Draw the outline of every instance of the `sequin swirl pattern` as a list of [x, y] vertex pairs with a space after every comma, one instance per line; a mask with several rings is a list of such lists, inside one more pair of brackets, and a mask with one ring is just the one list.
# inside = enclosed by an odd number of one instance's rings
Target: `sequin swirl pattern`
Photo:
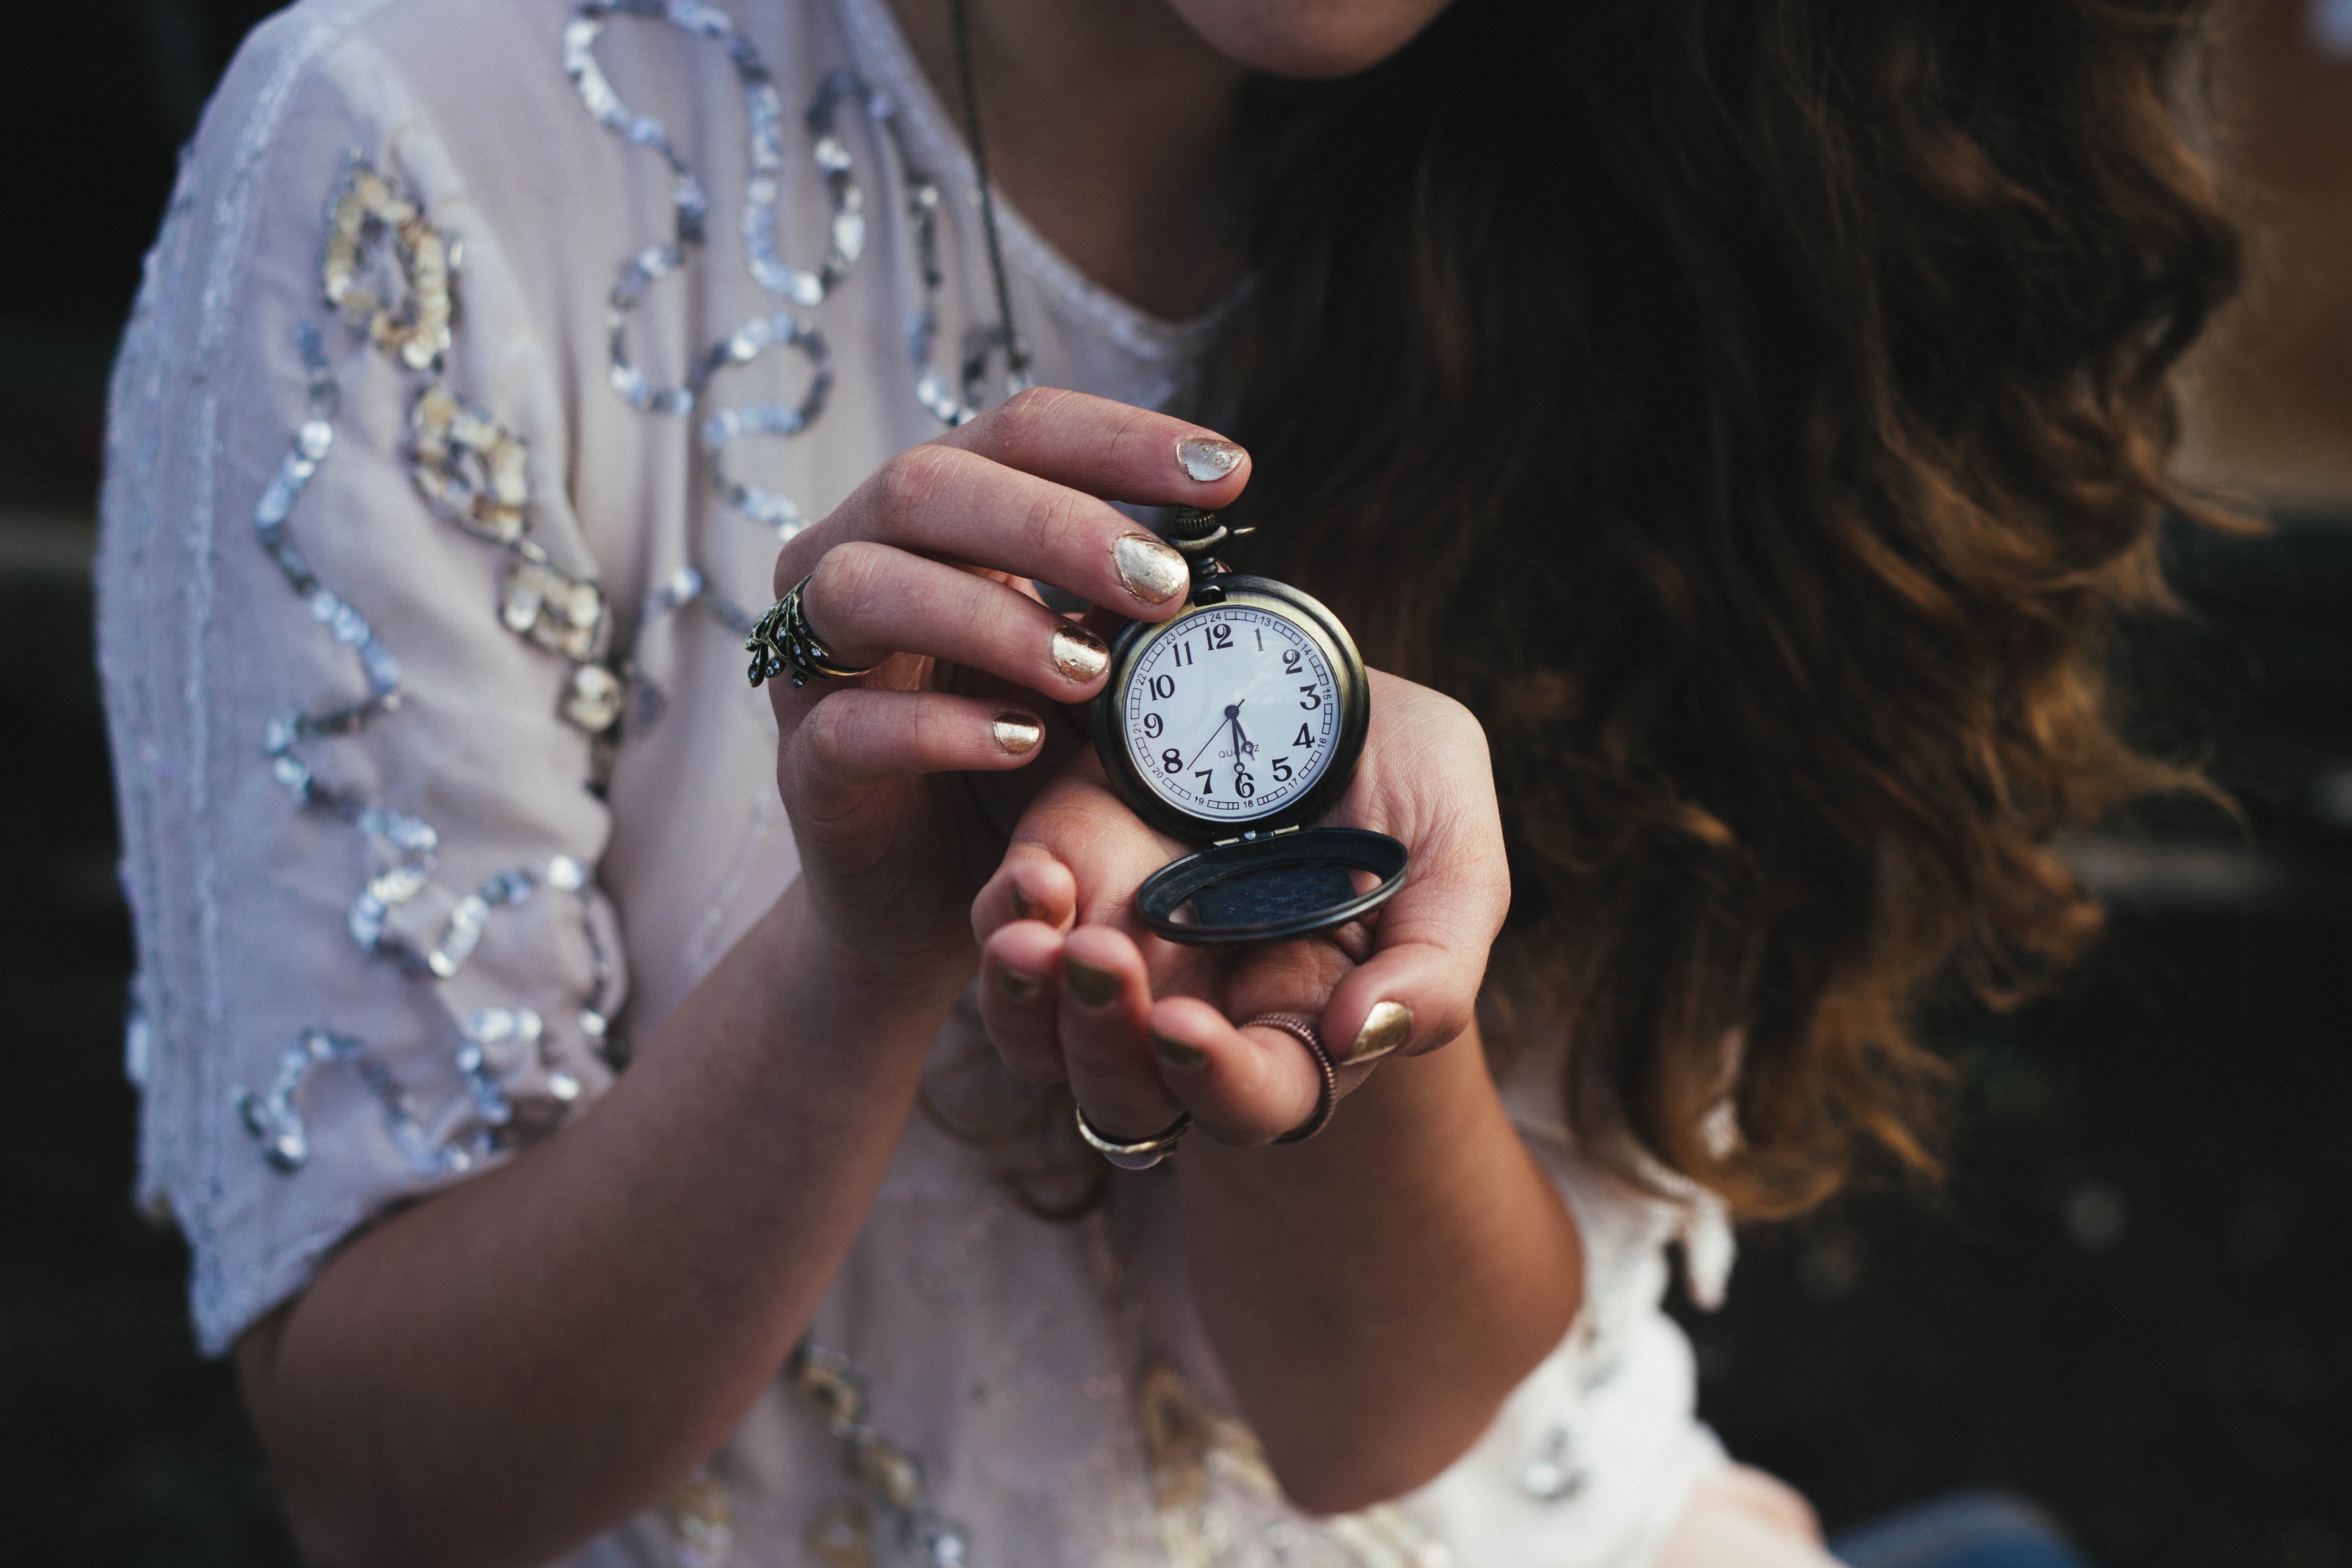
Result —
[[[725, 50], [741, 88], [746, 109], [749, 172], [740, 224], [747, 270], [761, 288], [794, 307], [814, 310], [850, 277], [868, 240], [864, 198], [840, 124], [845, 109], [862, 114], [898, 165], [904, 191], [910, 246], [924, 291], [924, 305], [908, 323], [908, 340], [916, 401], [948, 426], [976, 417], [992, 359], [1006, 357], [1005, 396], [1023, 388], [1001, 325], [972, 328], [966, 335], [955, 383], [935, 367], [944, 273], [939, 258], [940, 183], [913, 154], [895, 102], [844, 68], [827, 71], [804, 118], [813, 164], [831, 203], [827, 254], [814, 268], [796, 268], [781, 259], [775, 231], [786, 161], [783, 107], [772, 73], [732, 16], [699, 0], [584, 0], [562, 29], [562, 67], [585, 110], [605, 131], [660, 158], [671, 176], [671, 235], [623, 259], [607, 303], [608, 383], [631, 407], [659, 417], [685, 417], [704, 409], [719, 371], [747, 366], [778, 347], [797, 352], [809, 363], [810, 380], [798, 403], [762, 402], [707, 413], [698, 433], [715, 488], [731, 509], [789, 541], [807, 522], [796, 501], [738, 476], [728, 459], [729, 448], [747, 435], [790, 440], [820, 418], [833, 382], [829, 349], [815, 325], [785, 310], [752, 319], [711, 346], [673, 383], [657, 385], [634, 360], [629, 350], [629, 321], [656, 284], [687, 270], [707, 244], [711, 204], [707, 189], [661, 120], [635, 112], [622, 100], [599, 62], [596, 47], [614, 16], [658, 20]], [[698, 598], [730, 632], [749, 634], [751, 613], [718, 591], [708, 571], [690, 566], [696, 591], [669, 599], [671, 612]]]
[[410, 406], [410, 473], [418, 493], [434, 514], [508, 551], [499, 615], [509, 629], [572, 663], [558, 710], [569, 723], [593, 736], [609, 737], [622, 720], [625, 684], [602, 659], [610, 629], [603, 591], [593, 579], [564, 571], [533, 538], [530, 448], [522, 437], [458, 395], [444, 377], [463, 249], [433, 224], [417, 201], [357, 155], [333, 204], [320, 279], [325, 300], [373, 345], [420, 380]]
[[798, 404], [763, 403], [717, 413], [705, 420], [700, 434], [717, 490], [735, 510], [789, 540], [805, 522], [796, 502], [731, 476], [725, 459], [726, 447], [748, 434], [789, 439], [819, 417], [833, 382], [826, 341], [814, 327], [784, 310], [751, 319], [710, 347], [675, 384], [656, 387], [633, 360], [628, 350], [628, 321], [656, 284], [684, 270], [706, 244], [709, 204], [707, 191], [658, 119], [632, 112], [619, 99], [596, 59], [595, 45], [614, 15], [658, 19], [724, 48], [741, 85], [749, 124], [749, 176], [740, 225], [748, 270], [762, 289], [803, 308], [814, 308], [855, 268], [866, 243], [863, 200], [847, 151], [834, 132], [829, 101], [809, 115], [814, 162], [833, 203], [828, 254], [815, 269], [793, 268], [779, 259], [774, 216], [785, 163], [782, 104], [772, 77], [751, 42], [727, 14], [695, 0], [592, 0], [577, 8], [563, 30], [563, 65], [584, 108], [606, 130], [661, 157], [672, 175], [672, 235], [623, 261], [607, 303], [609, 383], [631, 406], [657, 416], [686, 417], [703, 406], [711, 381], [723, 370], [749, 365], [774, 347], [796, 352], [809, 363], [811, 380]]
[[[460, 247], [430, 223], [420, 204], [356, 156], [331, 207], [320, 280], [325, 302], [376, 350], [422, 379], [411, 408], [411, 473], [419, 494], [435, 514], [509, 551], [500, 617], [511, 631], [572, 662], [560, 711], [593, 737], [615, 727], [623, 686], [596, 658], [607, 622], [601, 590], [558, 569], [530, 538], [529, 452], [521, 438], [457, 397], [443, 381], [443, 361], [451, 344]], [[399, 706], [402, 665], [357, 608], [321, 583], [289, 534], [289, 520], [332, 447], [341, 394], [316, 326], [302, 322], [296, 337], [308, 378], [305, 415], [255, 510], [256, 539], [321, 626], [356, 655], [366, 687], [360, 702], [325, 711], [284, 713], [269, 721], [262, 747], [274, 776], [303, 806], [330, 811], [352, 824], [369, 843], [375, 864], [346, 917], [353, 942], [425, 980], [454, 978], [474, 954], [495, 910], [523, 905], [541, 884], [579, 900], [582, 936], [592, 956], [591, 991], [575, 1020], [583, 1037], [614, 1067], [623, 1051], [609, 1024], [619, 988], [585, 867], [566, 854], [501, 871], [455, 902], [436, 940], [420, 949], [392, 932], [390, 916], [428, 887], [437, 863], [440, 834], [426, 821], [326, 784], [304, 749], [310, 740], [354, 735]], [[273, 1167], [291, 1173], [308, 1161], [311, 1144], [296, 1097], [313, 1071], [336, 1066], [355, 1071], [379, 1101], [389, 1138], [413, 1173], [432, 1179], [467, 1171], [518, 1136], [554, 1126], [585, 1092], [581, 1079], [554, 1057], [554, 1036], [534, 1009], [479, 1008], [460, 1017], [454, 1064], [471, 1101], [470, 1129], [441, 1144], [431, 1141], [410, 1093], [366, 1043], [322, 1027], [308, 1030], [282, 1053], [269, 1090], [235, 1094], [238, 1117]], [[506, 1085], [520, 1073], [536, 1079], [534, 1095], [520, 1103]]]
[[937, 1513], [927, 1502], [926, 1477], [919, 1458], [867, 1423], [869, 1398], [866, 1382], [844, 1354], [804, 1340], [788, 1367], [787, 1377], [803, 1402], [817, 1415], [837, 1444], [845, 1470], [863, 1493], [837, 1500], [821, 1511], [809, 1534], [809, 1546], [828, 1568], [879, 1568], [874, 1536], [874, 1511], [877, 1506], [930, 1568], [969, 1568], [970, 1541], [964, 1527]]

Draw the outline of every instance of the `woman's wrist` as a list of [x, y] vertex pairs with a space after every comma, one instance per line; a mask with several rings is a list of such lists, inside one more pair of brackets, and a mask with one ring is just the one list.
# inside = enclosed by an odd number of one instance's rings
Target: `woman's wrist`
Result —
[[930, 944], [883, 943], [845, 935], [822, 914], [803, 878], [794, 881], [761, 917], [751, 936], [771, 975], [796, 977], [820, 1012], [882, 1022], [912, 1017], [943, 1015], [978, 971], [978, 949], [969, 937], [950, 936]]

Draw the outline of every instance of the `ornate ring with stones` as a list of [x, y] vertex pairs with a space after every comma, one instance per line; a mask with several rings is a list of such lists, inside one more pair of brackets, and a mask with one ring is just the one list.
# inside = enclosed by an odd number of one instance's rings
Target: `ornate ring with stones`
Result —
[[860, 669], [845, 668], [808, 624], [802, 601], [809, 580], [806, 576], [758, 620], [744, 647], [753, 656], [749, 670], [750, 684], [756, 688], [769, 679], [789, 673], [793, 687], [804, 686], [809, 679], [843, 680], [858, 678], [879, 667], [878, 664]]

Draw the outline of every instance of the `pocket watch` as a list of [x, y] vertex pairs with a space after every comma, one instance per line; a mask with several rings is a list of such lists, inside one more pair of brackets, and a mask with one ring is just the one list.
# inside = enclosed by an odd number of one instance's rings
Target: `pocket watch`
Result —
[[1233, 533], [1208, 512], [1187, 508], [1178, 511], [1167, 541], [1189, 557], [1193, 580], [1186, 607], [1167, 622], [1128, 622], [1112, 639], [1108, 681], [1089, 706], [1093, 740], [1110, 782], [1146, 822], [1206, 847], [1156, 872], [1137, 892], [1138, 912], [1159, 936], [1195, 946], [1288, 940], [1335, 927], [1370, 913], [1403, 885], [1409, 855], [1398, 840], [1361, 830], [1309, 827], [1342, 797], [1355, 773], [1370, 723], [1369, 680], [1354, 642], [1335, 614], [1310, 595], [1272, 579], [1230, 573], [1213, 553]]

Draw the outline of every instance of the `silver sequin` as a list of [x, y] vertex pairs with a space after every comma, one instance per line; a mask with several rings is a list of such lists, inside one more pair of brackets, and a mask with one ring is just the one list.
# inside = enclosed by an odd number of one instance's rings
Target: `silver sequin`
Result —
[[748, 364], [774, 345], [795, 350], [808, 360], [814, 371], [809, 386], [799, 405], [762, 403], [725, 410], [706, 419], [701, 433], [702, 444], [711, 457], [713, 483], [728, 503], [751, 520], [775, 528], [780, 542], [789, 542], [805, 525], [800, 507], [787, 497], [731, 477], [725, 461], [726, 448], [740, 435], [752, 434], [786, 438], [799, 434], [821, 415], [834, 379], [823, 334], [788, 312], [754, 319], [713, 348], [706, 364], [705, 381], [721, 366]]
[[1576, 1455], [1570, 1431], [1563, 1425], [1553, 1426], [1521, 1466], [1518, 1479], [1522, 1489], [1530, 1498], [1548, 1502], [1564, 1501], [1580, 1493], [1588, 1479], [1586, 1469]]
[[[620, 682], [589, 659], [605, 627], [601, 590], [556, 569], [530, 539], [528, 449], [520, 438], [458, 399], [439, 379], [455, 309], [451, 288], [459, 250], [426, 220], [421, 206], [357, 158], [332, 209], [321, 280], [326, 299], [378, 350], [425, 379], [410, 414], [417, 488], [440, 516], [509, 548], [511, 561], [502, 615], [518, 632], [575, 661], [562, 703], [566, 716], [590, 732], [610, 730], [619, 718]], [[333, 446], [341, 396], [315, 325], [302, 323], [296, 339], [310, 380], [305, 416], [255, 508], [256, 538], [316, 621], [357, 657], [367, 690], [360, 702], [320, 712], [287, 711], [268, 723], [262, 747], [275, 778], [306, 806], [333, 811], [366, 840], [372, 869], [346, 919], [355, 943], [440, 981], [457, 975], [478, 946], [493, 911], [527, 902], [539, 880], [525, 867], [499, 872], [454, 904], [434, 945], [420, 954], [388, 929], [392, 912], [425, 892], [438, 862], [439, 834], [427, 821], [325, 784], [301, 747], [310, 738], [354, 734], [399, 703], [402, 667], [358, 610], [321, 583], [288, 534], [288, 521]], [[427, 1135], [408, 1094], [379, 1056], [352, 1036], [309, 1029], [283, 1054], [268, 1093], [241, 1089], [234, 1098], [241, 1121], [273, 1166], [290, 1173], [308, 1162], [310, 1142], [295, 1096], [319, 1067], [351, 1066], [382, 1103], [387, 1132], [412, 1171], [433, 1179], [470, 1169], [495, 1150], [516, 1113], [501, 1081], [548, 1039], [541, 1015], [528, 1009], [488, 1009], [462, 1019], [456, 1064], [472, 1099], [477, 1126], [467, 1136], [436, 1145]], [[598, 936], [588, 869], [570, 856], [555, 856], [543, 872], [549, 885], [578, 894], [594, 972], [582, 1033], [605, 1050], [617, 977]], [[541, 1061], [546, 1098], [565, 1108], [585, 1092], [578, 1075]], [[387, 243], [398, 264], [401, 290], [363, 283]]]
[[289, 1174], [307, 1164], [310, 1151], [308, 1129], [296, 1102], [296, 1094], [318, 1068], [344, 1066], [353, 1069], [379, 1101], [387, 1134], [404, 1163], [417, 1176], [433, 1180], [473, 1169], [493, 1148], [487, 1132], [436, 1146], [425, 1133], [410, 1095], [376, 1052], [350, 1036], [315, 1029], [305, 1030], [283, 1054], [268, 1094], [240, 1090], [234, 1102], [241, 1122], [273, 1166]]
[[289, 516], [333, 445], [333, 422], [340, 409], [340, 392], [316, 328], [306, 321], [298, 329], [297, 342], [310, 377], [306, 416], [255, 511], [257, 538], [314, 618], [340, 644], [354, 650], [368, 695], [356, 704], [318, 712], [295, 711], [278, 715], [266, 726], [262, 748], [276, 779], [307, 806], [326, 810], [350, 822], [368, 840], [375, 866], [347, 919], [353, 939], [372, 952], [382, 945], [388, 911], [421, 893], [433, 870], [438, 840], [431, 825], [400, 812], [376, 807], [323, 783], [299, 747], [312, 737], [352, 735], [398, 703], [402, 666], [359, 612], [320, 582], [286, 531]]
[[534, 885], [530, 872], [518, 868], [498, 873], [475, 892], [460, 899], [446, 920], [442, 936], [423, 957], [423, 967], [436, 978], [448, 979], [459, 972], [478, 946], [493, 908], [520, 905], [530, 898]]

